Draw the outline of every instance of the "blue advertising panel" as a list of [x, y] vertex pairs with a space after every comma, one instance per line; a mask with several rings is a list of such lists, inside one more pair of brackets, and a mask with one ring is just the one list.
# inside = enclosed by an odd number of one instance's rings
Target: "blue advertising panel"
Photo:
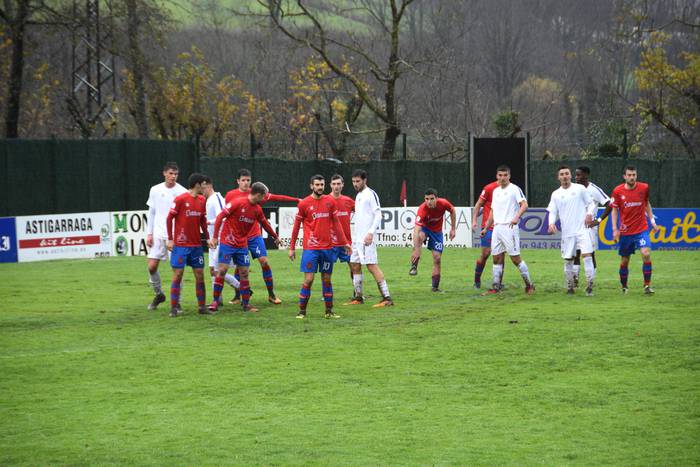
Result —
[[[659, 230], [655, 232], [649, 232], [653, 250], [677, 250], [700, 249], [700, 224], [698, 220], [700, 216], [700, 209], [678, 208], [655, 208], [654, 212]], [[561, 236], [560, 230], [551, 235], [547, 232], [548, 224], [548, 214], [545, 208], [528, 208], [519, 222], [521, 248], [533, 248], [556, 249], [560, 248]], [[611, 220], [609, 216], [598, 226], [599, 234], [599, 249], [617, 249], [617, 243], [613, 242]], [[479, 247], [479, 234], [478, 229], [473, 234], [474, 247]], [[602, 207], [597, 215], [601, 215], [604, 210]]]
[[[657, 208], [653, 210], [656, 219], [656, 223], [659, 228], [657, 232], [649, 231], [653, 250], [677, 250], [700, 249], [700, 225], [697, 218], [700, 217], [700, 209], [664, 208]], [[618, 244], [613, 241], [612, 226], [609, 216], [599, 227], [599, 249], [616, 249]]]
[[15, 225], [15, 218], [0, 218], [0, 263], [18, 262], [18, 255], [16, 234]]

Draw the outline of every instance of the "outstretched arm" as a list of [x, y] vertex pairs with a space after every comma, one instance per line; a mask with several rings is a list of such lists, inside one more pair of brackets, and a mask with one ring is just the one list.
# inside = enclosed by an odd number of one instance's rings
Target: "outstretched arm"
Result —
[[264, 200], [266, 202], [292, 202], [297, 203], [302, 200], [300, 198], [283, 195], [273, 194], [270, 193]]

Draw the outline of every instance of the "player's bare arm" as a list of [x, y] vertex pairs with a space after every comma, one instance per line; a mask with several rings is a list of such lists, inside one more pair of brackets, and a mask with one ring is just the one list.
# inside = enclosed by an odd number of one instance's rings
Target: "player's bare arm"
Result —
[[456, 212], [454, 208], [454, 207], [450, 209], [451, 228], [449, 234], [449, 239], [452, 240], [455, 238], [456, 232]]
[[520, 208], [518, 212], [515, 217], [511, 220], [510, 225], [511, 229], [512, 228], [518, 225], [521, 217], [523, 213], [527, 210], [528, 206], [527, 202], [526, 200], [522, 200], [519, 204]]
[[482, 237], [486, 235], [486, 233], [493, 224], [494, 220], [493, 214], [493, 210], [489, 212], [489, 216], [485, 225], [482, 229], [480, 234]]
[[302, 221], [302, 217], [298, 213], [295, 217], [289, 249], [288, 255], [291, 261], [295, 261], [295, 249], [300, 227]]
[[591, 227], [596, 227], [605, 219], [609, 216], [613, 208], [612, 207], [610, 201], [609, 201], [604, 204], [605, 208], [604, 212], [603, 213], [599, 218], [595, 218], [590, 226]]
[[414, 263], [421, 255], [422, 240], [421, 237], [421, 229], [420, 225], [416, 224], [413, 230], [413, 249], [411, 257], [411, 262]]
[[652, 231], [656, 232], [657, 230], [658, 232], [659, 228], [656, 223], [653, 213], [652, 207], [649, 201], [647, 201], [646, 208], [646, 212], [649, 219], [652, 227]]
[[618, 243], [619, 239], [619, 230], [617, 226], [618, 226], [618, 209], [614, 207], [613, 206], [611, 213], [612, 229], [613, 237], [613, 241]]
[[481, 208], [484, 204], [484, 200], [479, 197], [479, 198], [473, 209], [472, 214], [472, 230], [475, 231], [477, 230], [477, 219]]

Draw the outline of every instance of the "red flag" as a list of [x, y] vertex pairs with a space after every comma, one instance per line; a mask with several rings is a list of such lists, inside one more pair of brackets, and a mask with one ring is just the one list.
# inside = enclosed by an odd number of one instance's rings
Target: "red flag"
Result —
[[400, 196], [400, 200], [405, 208], [407, 205], [407, 191], [406, 180], [403, 180], [401, 190]]

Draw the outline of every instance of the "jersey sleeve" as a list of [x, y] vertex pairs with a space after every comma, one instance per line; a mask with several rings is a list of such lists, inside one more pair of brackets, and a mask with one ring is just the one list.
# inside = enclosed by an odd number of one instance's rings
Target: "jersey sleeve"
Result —
[[174, 199], [170, 206], [169, 213], [175, 216], [179, 213], [180, 208], [179, 204], [179, 199], [177, 198], [175, 199]]
[[615, 188], [611, 194], [610, 202], [612, 207], [619, 208], [619, 204], [618, 204], [617, 200], [619, 197], [619, 195], [616, 188]]
[[584, 188], [582, 191], [583, 200], [586, 206], [586, 213], [590, 215], [594, 217], [597, 209], [597, 201], [595, 201], [588, 190]]
[[426, 207], [425, 203], [422, 203], [419, 207], [417, 212], [415, 221], [415, 225], [420, 226], [424, 226], [424, 224], [422, 220], [426, 215]]
[[587, 190], [591, 196], [594, 201], [601, 205], [605, 205], [611, 199], [606, 195], [604, 191], [594, 184], [592, 190]]
[[147, 200], [146, 205], [150, 207], [154, 207], [155, 206], [154, 197], [154, 188], [152, 187], [149, 191], [149, 195]]
[[298, 203], [300, 198], [288, 196], [268, 193], [263, 201], [268, 202], [268, 201], [275, 202], [293, 202]]
[[521, 188], [519, 187], [517, 187], [515, 194], [516, 201], [518, 204], [522, 202], [522, 201], [526, 201], [526, 198]]
[[450, 202], [446, 199], [442, 198], [439, 200], [442, 208], [445, 212], [447, 212], [451, 211], [454, 207], [451, 202]]

